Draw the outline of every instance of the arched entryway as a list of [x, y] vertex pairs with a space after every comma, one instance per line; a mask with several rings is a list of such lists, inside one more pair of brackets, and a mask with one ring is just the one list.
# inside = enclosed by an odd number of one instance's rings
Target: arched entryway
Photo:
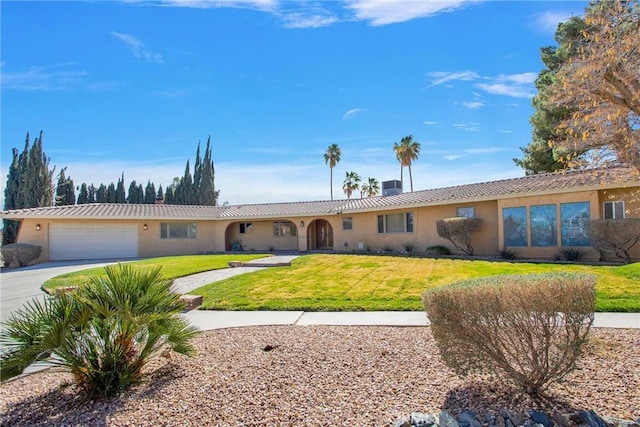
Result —
[[333, 250], [334, 240], [333, 229], [330, 223], [323, 219], [319, 219], [312, 221], [307, 230], [307, 246], [309, 250]]

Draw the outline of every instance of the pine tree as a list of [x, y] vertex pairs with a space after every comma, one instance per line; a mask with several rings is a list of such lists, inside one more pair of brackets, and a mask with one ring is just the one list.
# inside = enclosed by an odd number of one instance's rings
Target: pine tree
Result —
[[[162, 185], [160, 185], [157, 193], [156, 200], [157, 201], [163, 201], [164, 203], [164, 195]], [[155, 201], [154, 202], [155, 204]]]

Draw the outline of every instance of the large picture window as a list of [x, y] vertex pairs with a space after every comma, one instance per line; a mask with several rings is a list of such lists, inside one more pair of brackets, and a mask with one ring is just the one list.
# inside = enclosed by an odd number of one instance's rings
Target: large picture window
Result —
[[590, 241], [588, 233], [588, 226], [590, 219], [590, 202], [578, 202], [576, 203], [565, 203], [560, 205], [561, 219], [561, 234], [562, 246], [590, 246]]
[[297, 231], [296, 227], [292, 222], [286, 221], [279, 222], [273, 222], [273, 233], [274, 237], [292, 237], [297, 235]]
[[539, 205], [530, 207], [531, 244], [535, 247], [550, 247], [557, 246], [557, 211], [555, 203], [548, 205]]
[[475, 218], [475, 208], [473, 207], [458, 207], [456, 210], [456, 216], [459, 217], [471, 218]]
[[160, 223], [160, 239], [197, 239], [197, 227], [196, 223], [176, 222], [169, 223]]
[[378, 233], [394, 233], [413, 232], [414, 228], [413, 219], [413, 213], [409, 212], [405, 213], [384, 215], [378, 215]]
[[511, 207], [507, 208], [503, 208], [503, 223], [504, 245], [506, 247], [524, 247], [528, 246], [527, 229], [527, 214], [526, 207]]

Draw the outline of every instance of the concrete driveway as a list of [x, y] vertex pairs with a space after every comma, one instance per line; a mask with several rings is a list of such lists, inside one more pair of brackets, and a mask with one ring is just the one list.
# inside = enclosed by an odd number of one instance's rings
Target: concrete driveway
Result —
[[12, 312], [21, 307], [28, 301], [35, 297], [42, 299], [45, 294], [40, 288], [43, 283], [51, 278], [63, 274], [95, 267], [100, 267], [118, 262], [114, 260], [92, 260], [90, 261], [71, 261], [49, 262], [21, 268], [9, 269], [3, 269], [0, 273], [0, 321], [5, 321]]

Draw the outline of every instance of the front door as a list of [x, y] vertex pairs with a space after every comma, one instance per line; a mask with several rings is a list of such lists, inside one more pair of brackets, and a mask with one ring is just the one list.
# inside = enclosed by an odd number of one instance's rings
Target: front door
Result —
[[331, 226], [328, 221], [320, 219], [313, 222], [313, 227], [314, 239], [310, 240], [310, 243], [313, 242], [311, 249], [333, 249], [333, 231]]

